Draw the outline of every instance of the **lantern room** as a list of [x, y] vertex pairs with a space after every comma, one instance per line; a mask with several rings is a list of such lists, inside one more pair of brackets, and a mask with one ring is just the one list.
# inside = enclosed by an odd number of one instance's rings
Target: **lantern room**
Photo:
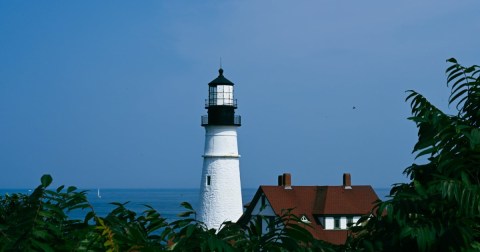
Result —
[[219, 70], [219, 76], [215, 79], [209, 83], [209, 93], [208, 100], [206, 100], [206, 108], [213, 106], [231, 106], [236, 107], [236, 100], [234, 99], [233, 88], [234, 84], [223, 76], [223, 70], [221, 67]]
[[209, 89], [209, 93], [208, 106], [215, 106], [219, 105], [234, 106], [233, 91], [233, 85], [219, 85], [215, 86], [210, 86]]
[[205, 100], [205, 108], [208, 109], [208, 115], [202, 117], [202, 126], [213, 125], [228, 125], [241, 126], [241, 117], [235, 115], [235, 111], [234, 111], [237, 107], [237, 102], [234, 98], [234, 92], [233, 90], [234, 84], [223, 76], [223, 70], [221, 67], [219, 70], [219, 76], [208, 84], [209, 88], [208, 99]]

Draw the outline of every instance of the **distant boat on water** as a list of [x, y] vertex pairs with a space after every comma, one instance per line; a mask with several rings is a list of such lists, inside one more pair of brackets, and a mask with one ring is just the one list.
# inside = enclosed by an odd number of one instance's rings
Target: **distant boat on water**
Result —
[[98, 189], [97, 192], [97, 197], [100, 198], [101, 198], [100, 191], [100, 189]]

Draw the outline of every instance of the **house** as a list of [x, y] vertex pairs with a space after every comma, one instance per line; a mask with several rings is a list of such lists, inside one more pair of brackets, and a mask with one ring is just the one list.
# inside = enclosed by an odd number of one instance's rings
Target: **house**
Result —
[[367, 185], [351, 185], [351, 175], [346, 172], [343, 176], [343, 185], [339, 186], [293, 186], [291, 182], [291, 174], [285, 173], [278, 177], [278, 186], [260, 186], [251, 202], [245, 206], [246, 210], [239, 220], [239, 223], [247, 224], [253, 219], [263, 216], [262, 227], [263, 232], [268, 232], [269, 228], [267, 220], [273, 220], [276, 216], [280, 216], [283, 210], [292, 209], [291, 213], [300, 218], [302, 222], [306, 223], [305, 228], [310, 231], [315, 238], [329, 242], [333, 244], [344, 244], [348, 235], [348, 224], [357, 222], [362, 215], [369, 214], [374, 204], [378, 197], [371, 186]]

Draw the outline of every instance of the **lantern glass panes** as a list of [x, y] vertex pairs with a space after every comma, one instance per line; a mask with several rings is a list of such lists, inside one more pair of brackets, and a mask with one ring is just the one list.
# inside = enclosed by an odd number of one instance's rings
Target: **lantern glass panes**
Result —
[[209, 106], [212, 105], [216, 105], [215, 103], [217, 98], [216, 95], [217, 95], [216, 91], [216, 87], [212, 86], [210, 87], [209, 88], [209, 103], [208, 101]]
[[233, 98], [233, 86], [229, 85], [220, 85], [216, 86], [211, 86], [209, 90], [209, 105], [225, 105], [232, 106], [234, 105]]
[[223, 102], [224, 96], [224, 86], [220, 86], [222, 85], [218, 86], [217, 87], [217, 105], [224, 105], [224, 100]]

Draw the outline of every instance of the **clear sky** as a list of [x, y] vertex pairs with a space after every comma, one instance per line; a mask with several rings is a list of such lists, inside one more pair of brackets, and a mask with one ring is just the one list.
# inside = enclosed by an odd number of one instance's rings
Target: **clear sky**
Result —
[[446, 58], [455, 57], [465, 65], [480, 64], [480, 1], [459, 1], [251, 1], [0, 1], [0, 188], [29, 188], [38, 185], [41, 174], [50, 173], [56, 185], [64, 184], [90, 188], [199, 188], [205, 131], [200, 125], [200, 116], [206, 113], [204, 106], [209, 82], [217, 77], [220, 56], [223, 62], [224, 75], [235, 84], [235, 93], [243, 125], [238, 129], [242, 186], [253, 189], [261, 184], [275, 184], [277, 175], [291, 171], [293, 185], [339, 185], [343, 172], [351, 172], [353, 184], [370, 184], [375, 187], [388, 187], [394, 183], [407, 181], [402, 171], [415, 161], [411, 151], [416, 139], [416, 126], [407, 119], [411, 110], [404, 100], [408, 89], [418, 90], [439, 107], [445, 109], [449, 92], [445, 80]]

